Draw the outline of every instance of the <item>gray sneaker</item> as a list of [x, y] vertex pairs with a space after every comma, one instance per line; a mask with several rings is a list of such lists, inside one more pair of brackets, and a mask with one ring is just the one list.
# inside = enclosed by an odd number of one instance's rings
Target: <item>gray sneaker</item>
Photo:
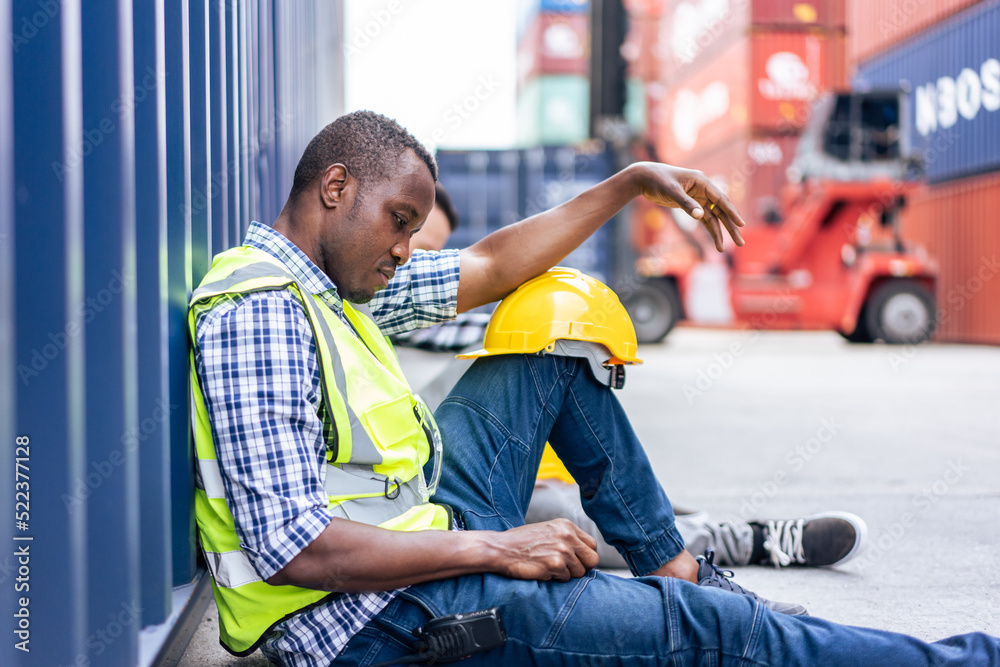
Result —
[[719, 568], [714, 563], [714, 550], [706, 549], [705, 554], [696, 558], [699, 563], [698, 580], [698, 585], [718, 588], [742, 595], [749, 596], [775, 612], [795, 616], [809, 616], [808, 611], [801, 605], [768, 600], [748, 590], [732, 581], [733, 572]]
[[754, 553], [750, 562], [762, 564], [772, 564], [777, 568], [791, 565], [814, 566], [830, 566], [842, 564], [857, 555], [864, 547], [867, 541], [867, 526], [859, 516], [845, 512], [827, 512], [799, 519], [783, 520], [756, 520], [748, 522], [754, 533]]

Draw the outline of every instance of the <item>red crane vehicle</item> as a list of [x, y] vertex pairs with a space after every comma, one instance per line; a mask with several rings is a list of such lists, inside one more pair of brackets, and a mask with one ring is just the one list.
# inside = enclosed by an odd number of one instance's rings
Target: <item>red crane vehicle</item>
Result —
[[[918, 343], [928, 339], [934, 330], [936, 265], [923, 248], [912, 246], [901, 237], [899, 219], [908, 193], [918, 186], [923, 170], [919, 154], [909, 145], [902, 125], [909, 118], [905, 95], [895, 91], [833, 93], [817, 103], [798, 143], [794, 160], [788, 170], [789, 182], [770, 211], [755, 212], [744, 231], [746, 246], [727, 255], [729, 300], [734, 324], [761, 329], [833, 329], [852, 342]], [[651, 244], [639, 249], [637, 271], [643, 280], [623, 299], [635, 323], [639, 342], [661, 341], [679, 319], [683, 319], [693, 271], [706, 256], [692, 234], [673, 234], [683, 243]]]

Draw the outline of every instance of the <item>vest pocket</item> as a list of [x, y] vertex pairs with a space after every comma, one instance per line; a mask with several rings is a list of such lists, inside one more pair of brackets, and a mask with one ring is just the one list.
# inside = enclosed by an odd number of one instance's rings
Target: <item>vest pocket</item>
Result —
[[368, 409], [360, 417], [383, 453], [383, 464], [379, 467], [382, 474], [396, 474], [406, 481], [416, 475], [420, 467], [428, 458], [427, 446], [419, 436], [421, 429], [414, 416], [410, 395], [404, 395]]

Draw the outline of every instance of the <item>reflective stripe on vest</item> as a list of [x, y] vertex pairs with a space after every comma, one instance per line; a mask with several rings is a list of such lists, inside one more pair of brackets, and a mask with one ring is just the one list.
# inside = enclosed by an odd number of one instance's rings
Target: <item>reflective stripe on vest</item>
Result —
[[[350, 328], [321, 301], [301, 288], [285, 267], [262, 251], [242, 246], [217, 256], [204, 284], [193, 293], [188, 325], [194, 341], [196, 307], [223, 295], [234, 296], [263, 290], [289, 290], [304, 307], [314, 338], [320, 369], [322, 403], [334, 426], [323, 471], [331, 515], [396, 530], [449, 529], [451, 522], [449, 507], [429, 504], [421, 470], [433, 441], [440, 441], [428, 409], [408, 388], [391, 346], [372, 321], [345, 303], [345, 315], [351, 322]], [[201, 545], [212, 577], [220, 621], [220, 640], [229, 651], [243, 656], [256, 649], [268, 629], [286, 617], [324, 600], [329, 593], [290, 586], [271, 586], [262, 580], [241, 545], [226, 501], [223, 476], [218, 463], [192, 350], [191, 356], [192, 414], [196, 448], [196, 511]]]

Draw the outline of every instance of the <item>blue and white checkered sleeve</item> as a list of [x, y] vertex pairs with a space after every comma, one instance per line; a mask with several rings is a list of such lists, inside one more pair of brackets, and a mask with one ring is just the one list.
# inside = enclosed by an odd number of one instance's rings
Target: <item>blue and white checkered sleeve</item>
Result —
[[320, 535], [331, 520], [322, 472], [326, 452], [322, 424], [318, 414], [320, 384], [314, 340], [305, 312], [294, 295], [284, 291], [252, 293], [223, 302], [198, 315], [196, 334], [196, 367], [201, 383], [227, 499], [243, 549], [264, 580], [276, 573]]
[[396, 273], [386, 289], [378, 292], [369, 304], [374, 319], [384, 334], [394, 334], [430, 326], [454, 318], [457, 313], [457, 298], [459, 279], [459, 251], [450, 249], [438, 252], [418, 250], [414, 252], [409, 262], [397, 269]]

